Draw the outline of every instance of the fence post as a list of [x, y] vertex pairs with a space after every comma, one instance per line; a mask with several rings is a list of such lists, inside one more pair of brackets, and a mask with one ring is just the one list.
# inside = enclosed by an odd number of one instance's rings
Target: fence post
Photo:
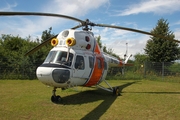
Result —
[[144, 78], [146, 78], [146, 60], [144, 63]]
[[162, 81], [164, 78], [164, 62], [162, 62]]

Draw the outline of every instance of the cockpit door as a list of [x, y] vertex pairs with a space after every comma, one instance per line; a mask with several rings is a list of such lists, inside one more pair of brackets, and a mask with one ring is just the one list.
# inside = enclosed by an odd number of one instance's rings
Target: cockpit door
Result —
[[83, 75], [84, 78], [88, 78], [89, 79], [91, 75], [94, 65], [94, 57], [91, 55], [87, 55], [85, 58], [85, 64], [86, 62], [85, 71]]
[[[74, 64], [73, 77], [81, 78], [85, 79], [89, 78], [92, 68], [90, 68], [90, 64], [94, 64], [92, 63], [90, 63], [89, 59], [90, 59], [89, 56], [85, 55], [81, 55], [80, 54], [76, 55], [76, 56]], [[92, 59], [93, 59], [93, 57], [91, 57]], [[94, 60], [91, 60], [91, 62], [92, 61]]]
[[83, 55], [76, 55], [75, 61], [74, 64], [73, 77], [76, 77], [81, 78], [83, 76], [85, 69], [85, 60]]

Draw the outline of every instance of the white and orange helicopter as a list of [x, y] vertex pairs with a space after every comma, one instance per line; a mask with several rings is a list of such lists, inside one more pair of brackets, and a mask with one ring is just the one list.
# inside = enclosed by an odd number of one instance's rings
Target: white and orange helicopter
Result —
[[[101, 27], [105, 27], [118, 29], [130, 31], [144, 34], [162, 38], [164, 39], [171, 40], [176, 42], [180, 42], [180, 41], [143, 31], [135, 29], [117, 26], [104, 24], [98, 24], [90, 22], [88, 19], [84, 20], [81, 20], [77, 18], [65, 15], [48, 13], [28, 12], [0, 12], [0, 16], [28, 15], [39, 16], [59, 17], [68, 19], [76, 21], [80, 23], [80, 24], [70, 29], [64, 30], [58, 34], [48, 39], [36, 47], [29, 51], [26, 55], [28, 55], [33, 53], [46, 44], [51, 42], [51, 44], [53, 47], [50, 51], [44, 62], [37, 68], [36, 73], [38, 79], [44, 84], [53, 87], [51, 101], [56, 103], [61, 101], [63, 99], [58, 95], [56, 95], [56, 88], [60, 88], [63, 90], [71, 87], [80, 86], [87, 86], [85, 87], [96, 86], [104, 90], [111, 92], [116, 95], [120, 95], [120, 91], [118, 87], [112, 87], [105, 79], [109, 67], [122, 67], [126, 65], [128, 60], [131, 56], [130, 54], [126, 59], [127, 60], [122, 61], [105, 53], [102, 52], [94, 36], [93, 32], [91, 32], [92, 27], [96, 26]], [[109, 87], [109, 89], [99, 84], [104, 81]], [[82, 27], [82, 30], [75, 30], [81, 27]]]

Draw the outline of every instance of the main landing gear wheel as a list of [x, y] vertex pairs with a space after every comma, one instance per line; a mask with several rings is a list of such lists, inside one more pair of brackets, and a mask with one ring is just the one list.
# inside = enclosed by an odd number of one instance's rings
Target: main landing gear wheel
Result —
[[62, 99], [59, 95], [57, 96], [53, 96], [52, 94], [51, 99], [51, 101], [54, 103], [59, 103], [63, 100]]
[[62, 99], [58, 94], [57, 97], [55, 93], [57, 88], [55, 87], [52, 92], [53, 94], [51, 97], [51, 101], [54, 103], [58, 103], [62, 102]]
[[117, 96], [120, 96], [120, 91], [119, 87], [114, 87], [113, 90], [113, 94]]

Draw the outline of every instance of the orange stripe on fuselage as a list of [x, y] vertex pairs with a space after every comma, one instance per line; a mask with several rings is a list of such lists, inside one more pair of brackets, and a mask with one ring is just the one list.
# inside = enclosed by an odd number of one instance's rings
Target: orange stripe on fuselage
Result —
[[123, 67], [123, 63], [120, 59], [119, 66], [119, 67]]
[[[104, 66], [104, 58], [98, 45], [96, 41], [96, 45], [94, 51], [95, 56], [94, 63], [95, 61], [94, 66], [94, 68], [88, 81], [85, 85], [85, 86], [89, 86], [96, 85], [101, 79], [103, 74]], [[98, 64], [98, 60], [100, 60], [101, 68], [99, 68]]]

